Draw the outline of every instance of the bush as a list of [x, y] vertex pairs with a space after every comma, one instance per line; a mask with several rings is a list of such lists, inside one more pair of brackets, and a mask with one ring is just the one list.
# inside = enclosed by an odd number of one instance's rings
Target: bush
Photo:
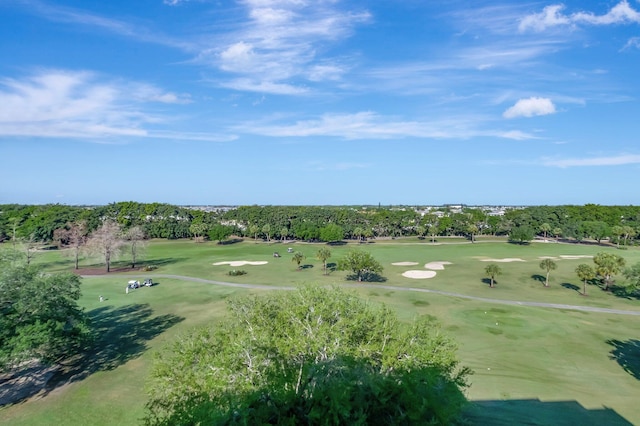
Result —
[[147, 265], [142, 268], [143, 269], [141, 270], [146, 272], [155, 270], [158, 268], [154, 265]]
[[233, 276], [239, 276], [247, 274], [248, 273], [244, 270], [235, 270], [235, 269], [228, 272], [228, 275]]

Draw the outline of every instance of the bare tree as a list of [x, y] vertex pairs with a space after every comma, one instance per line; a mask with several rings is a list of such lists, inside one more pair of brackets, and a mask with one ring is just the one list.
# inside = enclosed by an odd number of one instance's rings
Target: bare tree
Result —
[[81, 251], [87, 240], [87, 227], [86, 222], [82, 221], [81, 222], [71, 223], [67, 223], [64, 228], [56, 229], [53, 234], [54, 236], [54, 240], [57, 241], [59, 246], [63, 246], [71, 248], [74, 259], [75, 269], [79, 270], [79, 259]]
[[146, 246], [145, 240], [145, 234], [143, 230], [140, 226], [134, 226], [124, 233], [123, 237], [129, 244], [130, 249], [131, 253], [132, 265], [132, 269], [135, 268], [138, 256], [139, 256]]
[[106, 264], [106, 272], [110, 272], [111, 261], [115, 259], [120, 253], [125, 242], [122, 238], [122, 234], [120, 225], [113, 221], [107, 220], [101, 226], [91, 234], [87, 242], [87, 246], [91, 252], [99, 254]]

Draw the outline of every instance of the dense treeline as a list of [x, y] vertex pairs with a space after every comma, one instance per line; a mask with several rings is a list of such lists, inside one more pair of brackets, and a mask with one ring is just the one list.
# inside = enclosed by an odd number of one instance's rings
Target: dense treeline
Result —
[[438, 236], [464, 236], [472, 240], [478, 235], [507, 235], [518, 241], [532, 240], [536, 235], [545, 238], [562, 238], [580, 241], [584, 239], [607, 240], [623, 245], [632, 244], [640, 233], [640, 206], [604, 206], [595, 204], [556, 206], [535, 206], [520, 208], [509, 208], [499, 211], [484, 208], [454, 207], [425, 208], [395, 207], [305, 206], [243, 206], [225, 211], [212, 212], [159, 203], [118, 202], [103, 206], [87, 207], [59, 205], [0, 205], [0, 241], [18, 239], [42, 242], [56, 242], [56, 230], [67, 228], [73, 223], [85, 222], [87, 233], [91, 233], [107, 220], [114, 221], [125, 230], [135, 227], [142, 229], [146, 238], [164, 238], [168, 239], [191, 238], [201, 239], [208, 235], [216, 239], [233, 235], [267, 240], [276, 239], [293, 239], [309, 241], [412, 236], [431, 238]]

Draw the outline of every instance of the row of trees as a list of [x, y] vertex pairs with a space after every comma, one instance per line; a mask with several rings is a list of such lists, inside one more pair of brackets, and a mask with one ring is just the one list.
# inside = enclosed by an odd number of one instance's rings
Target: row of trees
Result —
[[[581, 264], [577, 266], [575, 271], [578, 277], [583, 283], [583, 295], [587, 295], [587, 283], [596, 282], [601, 285], [604, 291], [608, 291], [613, 287], [615, 275], [622, 273], [627, 280], [626, 291], [629, 292], [637, 291], [640, 287], [640, 262], [626, 269], [626, 261], [623, 257], [613, 253], [605, 252], [600, 252], [595, 255], [593, 259], [593, 266], [588, 264]], [[545, 279], [544, 286], [549, 287], [549, 277], [551, 272], [557, 269], [557, 264], [552, 258], [547, 258], [541, 261], [539, 266], [545, 273]], [[490, 287], [494, 288], [497, 277], [503, 273], [502, 268], [495, 263], [491, 263], [485, 267], [485, 274], [490, 278]]]
[[369, 238], [413, 236], [434, 239], [438, 236], [464, 236], [473, 241], [477, 235], [507, 235], [515, 241], [524, 242], [536, 237], [575, 240], [592, 239], [599, 242], [605, 239], [624, 245], [635, 243], [640, 230], [640, 207], [587, 205], [583, 206], [536, 206], [521, 208], [507, 208], [499, 214], [482, 208], [432, 208], [392, 207], [282, 206], [243, 206], [222, 211], [206, 211], [156, 203], [147, 204], [131, 202], [122, 202], [96, 207], [86, 207], [55, 205], [34, 206], [12, 205], [0, 205], [0, 240], [30, 239], [39, 242], [59, 241], [56, 231], [71, 223], [86, 223], [87, 232], [93, 232], [106, 221], [115, 222], [124, 229], [139, 227], [148, 238], [192, 238], [201, 241], [207, 238], [220, 241], [232, 235], [257, 239], [338, 241], [344, 239], [360, 240]]

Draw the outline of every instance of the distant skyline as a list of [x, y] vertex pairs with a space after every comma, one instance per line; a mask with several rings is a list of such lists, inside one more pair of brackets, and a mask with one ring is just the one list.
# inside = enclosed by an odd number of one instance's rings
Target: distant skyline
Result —
[[119, 201], [164, 202], [179, 205], [436, 205], [461, 203], [471, 205], [640, 204], [640, 0], [589, 2], [427, 1], [251, 0], [150, 0], [97, 2], [90, 0], [5, 0], [0, 3], [0, 151], [0, 203], [98, 205]]

